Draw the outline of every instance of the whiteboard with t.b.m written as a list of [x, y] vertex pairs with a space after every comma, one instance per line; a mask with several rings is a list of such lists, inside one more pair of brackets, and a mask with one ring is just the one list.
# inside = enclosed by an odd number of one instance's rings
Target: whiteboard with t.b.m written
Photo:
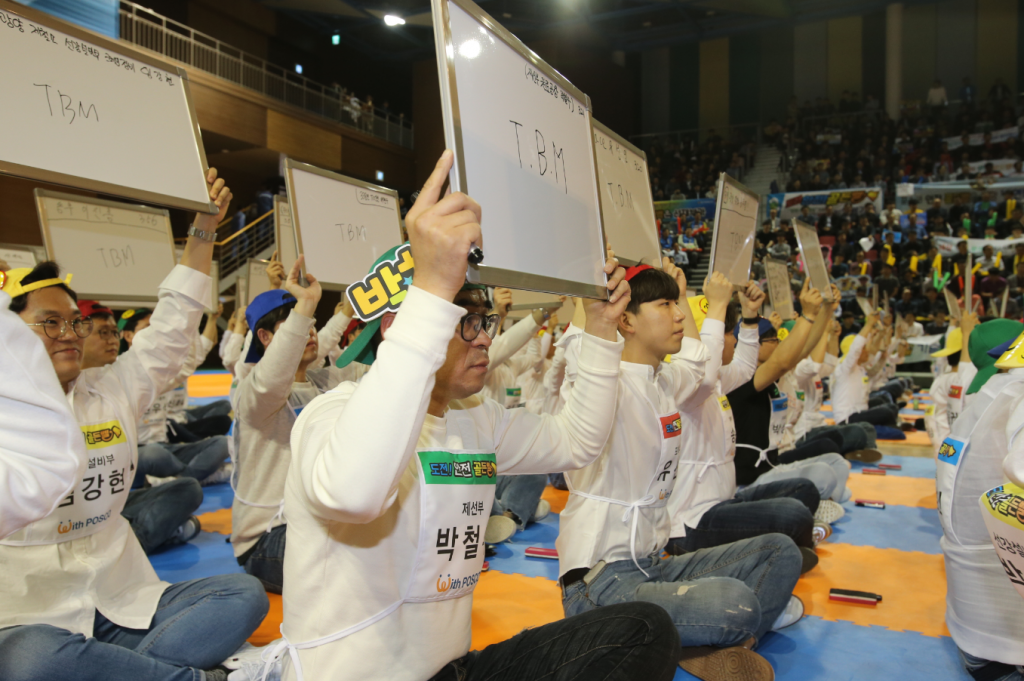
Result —
[[36, 189], [34, 191], [41, 229], [48, 257], [59, 264], [63, 272], [73, 274], [71, 287], [81, 298], [150, 302], [157, 301], [159, 285], [176, 264], [172, 231], [167, 210]]
[[327, 289], [344, 290], [351, 284], [363, 278], [376, 260], [390, 249], [402, 243], [401, 220], [397, 191], [289, 159], [285, 162], [286, 180], [292, 220], [300, 254], [305, 255], [305, 268]]
[[719, 181], [715, 217], [715, 225], [710, 254], [710, 272], [722, 272], [735, 287], [743, 287], [749, 279], [756, 233], [759, 208], [759, 196], [726, 174], [721, 172]]
[[210, 200], [205, 180], [206, 158], [184, 70], [121, 43], [82, 29], [44, 13], [6, 0], [0, 0], [0, 129], [4, 130], [0, 144], [0, 173], [123, 197], [146, 203], [216, 214], [218, 209]]
[[465, 192], [482, 206], [483, 263], [469, 267], [468, 278], [472, 282], [552, 293], [607, 299], [604, 237], [588, 97], [470, 0], [432, 0], [433, 18], [446, 144], [456, 155], [450, 178], [453, 191]]
[[661, 268], [661, 250], [645, 153], [596, 120], [593, 120], [595, 151], [598, 169], [602, 211], [608, 244], [624, 265], [647, 264]]

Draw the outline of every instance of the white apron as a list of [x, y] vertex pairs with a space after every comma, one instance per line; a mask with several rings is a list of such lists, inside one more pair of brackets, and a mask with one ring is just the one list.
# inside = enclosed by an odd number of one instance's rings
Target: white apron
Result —
[[299, 681], [304, 680], [298, 651], [329, 644], [356, 633], [387, 617], [405, 603], [433, 602], [461, 598], [471, 595], [479, 579], [483, 565], [485, 552], [483, 540], [487, 522], [465, 525], [464, 508], [476, 508], [487, 514], [494, 501], [497, 475], [496, 457], [493, 452], [465, 450], [442, 451], [432, 450], [417, 450], [420, 493], [420, 528], [414, 565], [403, 597], [372, 617], [336, 633], [311, 641], [300, 643], [290, 643], [282, 627], [282, 639], [266, 657], [262, 679], [266, 679], [276, 660], [287, 650]]
[[763, 462], [774, 468], [768, 457], [768, 453], [778, 449], [784, 435], [788, 419], [788, 396], [779, 389], [779, 396], [771, 399], [771, 411], [769, 427], [769, 446], [765, 449], [761, 449], [753, 445], [741, 443], [736, 444], [737, 448], [751, 449], [759, 453], [759, 457], [754, 466], [757, 469]]
[[937, 469], [937, 487], [940, 515], [944, 534], [940, 541], [944, 555], [947, 579], [947, 625], [957, 645], [972, 655], [1009, 664], [1024, 664], [1024, 643], [1018, 633], [1024, 630], [1024, 612], [997, 556], [978, 506], [978, 497], [1002, 479], [1002, 462], [1008, 450], [1005, 427], [1013, 406], [1024, 393], [1024, 375], [994, 376], [975, 396], [969, 408], [953, 426], [953, 430], [940, 447]]
[[717, 392], [711, 398], [717, 401], [719, 407], [718, 411], [722, 421], [724, 434], [723, 443], [723, 458], [710, 457], [700, 461], [685, 460], [679, 459], [677, 467], [677, 472], [684, 466], [700, 467], [696, 482], [702, 483], [708, 468], [733, 464], [736, 441], [736, 433], [734, 415], [727, 397]]
[[641, 508], [664, 508], [673, 489], [681, 447], [680, 441], [682, 420], [678, 411], [660, 415], [654, 405], [644, 393], [630, 386], [635, 395], [647, 402], [658, 421], [657, 425], [661, 436], [660, 456], [656, 471], [648, 487], [646, 495], [639, 499], [630, 501], [594, 495], [574, 489], [569, 476], [564, 476], [570, 493], [584, 498], [626, 507], [621, 522], [630, 524], [630, 551], [635, 565], [647, 576], [647, 572], [640, 568], [636, 553], [636, 536]]

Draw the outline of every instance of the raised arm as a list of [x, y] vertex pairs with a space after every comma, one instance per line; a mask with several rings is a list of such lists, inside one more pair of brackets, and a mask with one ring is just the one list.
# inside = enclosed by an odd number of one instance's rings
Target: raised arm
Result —
[[313, 366], [318, 367], [322, 366], [325, 358], [330, 356], [338, 347], [343, 334], [348, 327], [354, 316], [354, 311], [346, 295], [342, 295], [342, 299], [335, 308], [334, 314], [331, 318], [318, 333], [318, 354]]
[[792, 370], [799, 361], [805, 346], [812, 337], [815, 343], [824, 331], [830, 316], [824, 313], [823, 301], [820, 292], [809, 287], [809, 278], [806, 278], [800, 296], [802, 313], [797, 319], [793, 328], [785, 339], [781, 341], [769, 359], [760, 365], [755, 372], [753, 381], [755, 389], [760, 392], [779, 379], [787, 372]]
[[[732, 362], [720, 370], [720, 380], [723, 394], [727, 394], [748, 382], [756, 371], [760, 346], [759, 342], [757, 317], [765, 298], [765, 294], [754, 281], [749, 281], [745, 290], [738, 291], [741, 304], [741, 326]], [[755, 319], [753, 324], [742, 323], [742, 319]]]
[[[715, 272], [707, 277], [704, 284], [704, 291], [708, 306], [707, 315], [699, 335], [700, 339], [707, 351], [707, 360], [704, 364], [703, 375], [692, 391], [677, 391], [677, 395], [682, 397], [676, 402], [680, 410], [688, 412], [696, 409], [713, 394], [716, 389], [723, 360], [723, 350], [725, 329], [724, 323], [729, 302], [732, 295], [732, 284], [722, 272]], [[677, 361], [678, 355], [673, 357], [673, 362], [661, 370], [674, 373], [678, 371], [687, 372], [691, 369], [686, 363]], [[688, 321], [693, 323], [684, 287], [682, 288], [679, 303]], [[681, 377], [680, 383], [684, 382], [686, 377]], [[681, 368], [672, 368], [678, 364]]]

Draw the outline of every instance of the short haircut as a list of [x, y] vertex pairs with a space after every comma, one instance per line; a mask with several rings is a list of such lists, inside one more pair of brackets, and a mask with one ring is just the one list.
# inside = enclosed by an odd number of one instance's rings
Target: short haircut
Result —
[[732, 329], [736, 327], [740, 320], [740, 313], [739, 304], [735, 301], [731, 301], [727, 307], [724, 321], [726, 330]]
[[[56, 262], [50, 261], [45, 261], [40, 263], [27, 275], [20, 282], [22, 286], [42, 281], [49, 279], [60, 278], [60, 267]], [[13, 313], [20, 314], [27, 306], [29, 292], [12, 298], [9, 308]], [[66, 285], [62, 283], [54, 285], [63, 290], [77, 303], [77, 296], [75, 292]]]
[[144, 319], [149, 318], [152, 314], [152, 310], [147, 308], [135, 309], [135, 314], [127, 318], [123, 318], [124, 324], [121, 330], [133, 332], [135, 331], [139, 322]]
[[298, 301], [292, 301], [270, 311], [258, 320], [253, 331], [253, 338], [251, 342], [256, 345], [256, 351], [261, 359], [266, 349], [258, 336], [258, 330], [263, 329], [273, 334], [277, 323], [286, 319]]
[[680, 290], [674, 278], [662, 270], [652, 268], [641, 271], [630, 280], [631, 296], [630, 301], [625, 310], [637, 315], [642, 304], [659, 300], [678, 300], [680, 296]]

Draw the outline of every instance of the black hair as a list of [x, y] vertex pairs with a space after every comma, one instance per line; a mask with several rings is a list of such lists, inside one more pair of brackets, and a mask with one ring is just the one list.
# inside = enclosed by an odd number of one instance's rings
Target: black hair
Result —
[[948, 365], [953, 368], [957, 367], [960, 361], [961, 356], [961, 352], [957, 351], [952, 354], [947, 356]]
[[[50, 261], [45, 261], [40, 263], [27, 275], [20, 282], [22, 286], [46, 280], [60, 277], [60, 267], [56, 262]], [[16, 314], [20, 314], [27, 307], [28, 293], [13, 297], [9, 309]], [[55, 286], [64, 290], [77, 304], [77, 296], [75, 292], [66, 285], [62, 283]]]
[[642, 304], [662, 299], [676, 301], [680, 296], [680, 291], [677, 283], [674, 278], [661, 270], [652, 268], [639, 272], [629, 281], [631, 292], [630, 301], [625, 310], [637, 315]]
[[294, 300], [270, 311], [258, 320], [253, 330], [253, 338], [251, 342], [255, 347], [259, 357], [262, 358], [265, 348], [258, 336], [258, 331], [262, 329], [267, 331], [273, 333], [278, 322], [285, 320], [298, 302]]
[[739, 305], [736, 301], [732, 301], [727, 305], [724, 324], [727, 333], [736, 327], [740, 320], [740, 314]]
[[136, 330], [137, 326], [140, 321], [149, 317], [152, 315], [152, 310], [148, 308], [136, 308], [132, 316], [124, 320], [122, 331], [129, 331], [133, 332]]

